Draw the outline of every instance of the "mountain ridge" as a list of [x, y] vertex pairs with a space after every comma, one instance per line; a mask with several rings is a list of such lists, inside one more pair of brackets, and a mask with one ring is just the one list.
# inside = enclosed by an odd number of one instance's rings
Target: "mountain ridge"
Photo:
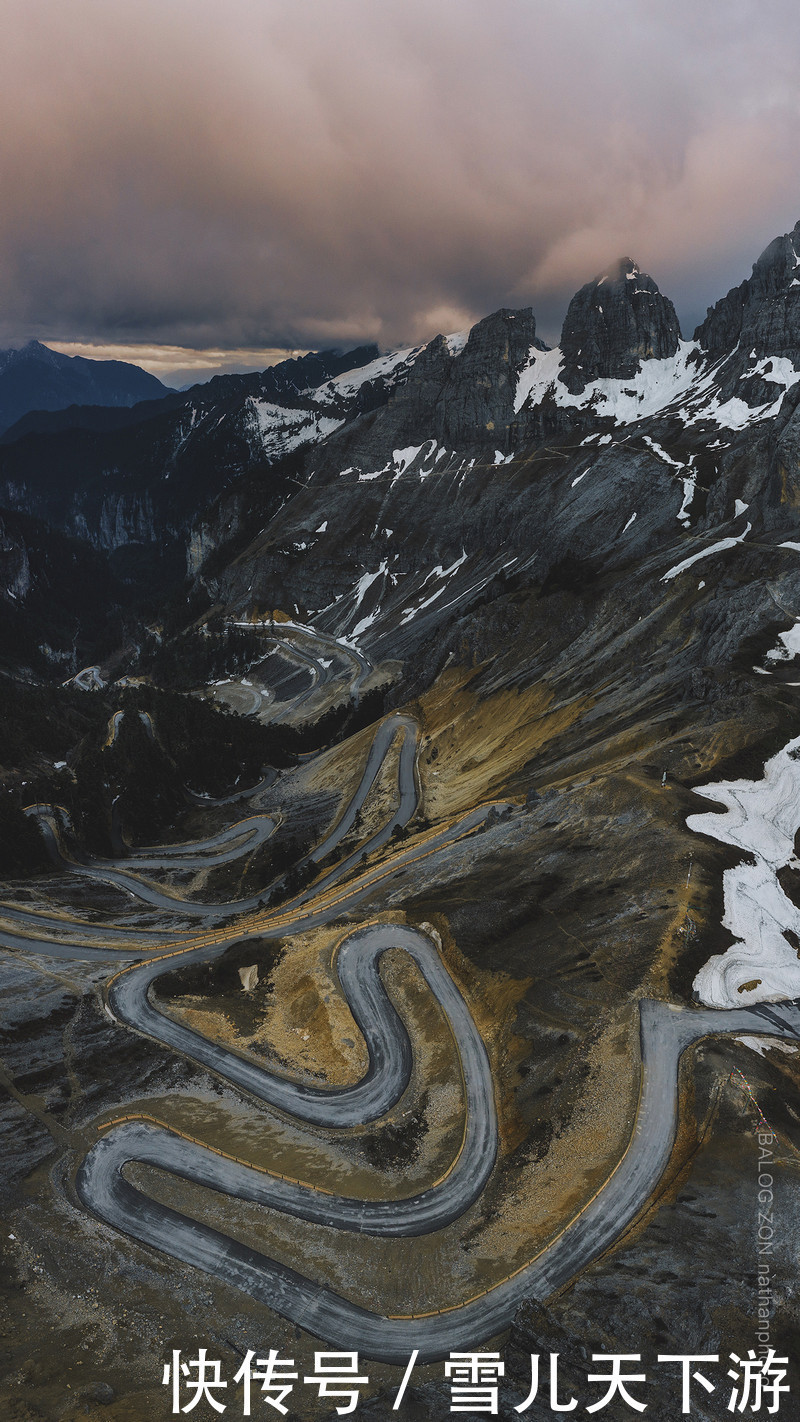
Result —
[[100, 405], [125, 406], [169, 391], [156, 377], [135, 364], [114, 360], [95, 360], [80, 356], [68, 356], [52, 350], [35, 339], [20, 348], [11, 348], [0, 351], [0, 432], [4, 431], [34, 409], [60, 410], [72, 404], [87, 404], [93, 400]]
[[[125, 429], [34, 432], [0, 448], [1, 495], [26, 511], [0, 517], [0, 592], [15, 639], [0, 654], [11, 668], [0, 830], [9, 864], [40, 876], [42, 850], [23, 841], [24, 811], [48, 804], [70, 854], [48, 878], [29, 878], [9, 931], [59, 932], [81, 904], [81, 941], [172, 925], [184, 943], [186, 909], [231, 932], [223, 962], [179, 960], [165, 1004], [196, 1031], [248, 1053], [279, 1052], [294, 1069], [332, 1081], [363, 1066], [330, 982], [340, 936], [362, 920], [424, 926], [479, 1013], [502, 1131], [486, 1189], [448, 1239], [403, 1237], [393, 1258], [326, 1245], [322, 1278], [335, 1252], [340, 1286], [388, 1315], [452, 1310], [452, 1263], [464, 1296], [509, 1278], [613, 1179], [630, 1146], [640, 1099], [642, 1016], [706, 1002], [768, 1006], [800, 990], [795, 850], [800, 634], [800, 367], [789, 249], [779, 241], [758, 278], [716, 312], [720, 333], [684, 341], [656, 284], [626, 258], [581, 290], [560, 347], [546, 348], [531, 309], [495, 311], [464, 332], [354, 364], [309, 390], [246, 388], [168, 408]], [[795, 1151], [800, 1147], [800, 1076], [794, 1055], [772, 1051], [760, 1037], [698, 1041], [666, 1101], [661, 1124], [682, 1123], [662, 1189], [649, 1195], [635, 1229], [595, 1237], [603, 1252], [555, 1294], [520, 1307], [505, 1372], [525, 1398], [543, 1338], [563, 1362], [559, 1394], [568, 1397], [593, 1350], [713, 1354], [724, 1314], [725, 1346], [743, 1356], [753, 1337], [753, 1175], [741, 1145], [760, 1117]], [[341, 1179], [363, 1164], [399, 1175], [410, 1154], [420, 1182], [432, 1180], [463, 1126], [463, 1094], [452, 1056], [437, 1051], [420, 998], [410, 1023], [420, 1068], [410, 1124], [347, 1140]], [[194, 1088], [130, 1032], [130, 1058], [115, 1049], [114, 1026], [95, 1001], [70, 1019], [70, 1063], [107, 1123], [145, 1082], [150, 1101]], [[69, 1235], [58, 1277], [83, 1298], [92, 1244], [58, 1208], [55, 1225], [41, 1212], [44, 1258]], [[60, 983], [37, 1094], [63, 1087], [65, 1032]], [[195, 1327], [198, 1291], [183, 1269], [167, 1276], [179, 1340]], [[403, 719], [402, 746], [361, 799], [376, 740]], [[275, 943], [259, 938], [266, 901], [278, 911], [320, 869], [301, 919], [267, 918]], [[445, 1422], [447, 1390], [415, 1380], [412, 1411]], [[19, 1190], [51, 1188], [38, 1146], [26, 1156]], [[328, 880], [331, 827], [344, 832], [341, 891]], [[250, 1325], [223, 1299], [225, 1336], [250, 1347]], [[30, 1037], [39, 1051], [43, 988], [31, 977]], [[224, 1217], [261, 1248], [252, 1220], [229, 1198]], [[776, 1347], [794, 1326], [791, 1304], [776, 1294]], [[90, 857], [115, 854], [127, 865], [98, 865], [85, 923]], [[370, 1416], [388, 1416], [395, 1387], [364, 1402]], [[247, 835], [269, 816], [271, 837], [256, 851]], [[391, 994], [417, 990], [389, 963]], [[128, 1246], [107, 1236], [108, 1260], [130, 1260]], [[664, 1386], [657, 1415], [674, 1415], [677, 1394]], [[758, 326], [764, 337], [753, 358], [741, 332]], [[787, 1234], [780, 1266], [791, 1281], [796, 1266]], [[89, 628], [86, 599], [111, 618]], [[181, 852], [158, 866], [157, 839]], [[274, 1227], [286, 1258], [299, 1239]], [[402, 765], [415, 786], [407, 816]], [[224, 839], [224, 863], [201, 857]]]
[[[542, 581], [566, 558], [592, 568], [611, 567], [672, 525], [681, 537], [745, 496], [745, 480], [733, 495], [728, 470], [768, 439], [770, 454], [759, 453], [762, 527], [774, 526], [794, 486], [795, 411], [800, 394], [800, 312], [793, 285], [796, 230], [773, 241], [754, 265], [754, 277], [709, 309], [716, 334], [683, 341], [672, 304], [630, 257], [622, 258], [578, 291], [567, 309], [561, 347], [550, 348], [538, 337], [532, 308], [491, 312], [467, 332], [381, 356], [374, 347], [309, 354], [257, 375], [219, 377], [206, 385], [114, 415], [109, 427], [34, 429], [0, 446], [0, 506], [31, 515], [106, 555], [134, 598], [155, 587], [177, 586], [185, 570], [200, 601], [220, 599], [244, 616], [254, 600], [320, 610], [369, 578], [371, 592], [357, 599], [359, 624], [369, 612], [367, 640], [379, 634], [383, 610], [404, 644], [416, 639], [416, 614], [391, 591], [391, 578], [410, 577], [416, 560], [429, 568], [458, 566], [455, 583], [491, 581], [501, 563], [535, 567]], [[762, 401], [730, 367], [742, 345], [735, 330], [720, 348], [732, 306], [764, 329], [757, 361]], [[648, 515], [639, 499], [621, 546], [615, 523], [617, 502], [626, 502], [640, 481]], [[783, 300], [782, 348], [798, 356], [769, 356], [772, 306]], [[565, 478], [570, 510], [554, 518]], [[488, 554], [478, 568], [478, 546]]]
[[630, 257], [623, 257], [578, 291], [570, 302], [563, 325], [560, 344], [564, 360], [562, 380], [572, 395], [579, 395], [591, 381], [600, 378], [628, 379], [634, 376], [644, 359], [664, 359], [676, 353], [681, 336], [677, 315], [671, 301], [663, 296], [655, 282]]

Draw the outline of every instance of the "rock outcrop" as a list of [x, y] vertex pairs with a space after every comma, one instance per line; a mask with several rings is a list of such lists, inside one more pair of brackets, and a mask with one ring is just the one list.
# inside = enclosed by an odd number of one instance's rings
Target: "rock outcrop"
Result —
[[0, 516], [0, 596], [23, 602], [31, 589], [32, 578], [27, 546], [19, 536], [11, 537], [5, 520]]
[[799, 221], [792, 232], [776, 238], [767, 246], [753, 266], [752, 275], [710, 308], [705, 321], [695, 330], [694, 337], [711, 360], [725, 360], [717, 376], [723, 398], [739, 397], [751, 406], [769, 403], [776, 397], [776, 382], [768, 377], [775, 373], [770, 362], [783, 357], [800, 369], [800, 225]]
[[10, 668], [37, 675], [76, 670], [85, 649], [93, 649], [99, 641], [111, 646], [119, 635], [117, 619], [122, 590], [110, 570], [107, 560], [85, 542], [66, 538], [35, 518], [0, 508], [0, 668]]
[[677, 350], [681, 332], [672, 302], [661, 293], [656, 283], [626, 256], [578, 291], [570, 303], [564, 323], [560, 343], [563, 356], [561, 379], [573, 395], [581, 393], [589, 383], [599, 378], [629, 379], [636, 374], [642, 361], [673, 356]]

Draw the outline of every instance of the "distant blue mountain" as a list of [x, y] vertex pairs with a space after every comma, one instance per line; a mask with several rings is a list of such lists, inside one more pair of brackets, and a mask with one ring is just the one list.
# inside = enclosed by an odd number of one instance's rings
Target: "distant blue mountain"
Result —
[[157, 399], [169, 393], [169, 389], [157, 378], [136, 365], [114, 360], [103, 361], [63, 355], [34, 340], [21, 348], [0, 351], [0, 433], [32, 410], [59, 411], [73, 405], [89, 405], [129, 407], [143, 400]]

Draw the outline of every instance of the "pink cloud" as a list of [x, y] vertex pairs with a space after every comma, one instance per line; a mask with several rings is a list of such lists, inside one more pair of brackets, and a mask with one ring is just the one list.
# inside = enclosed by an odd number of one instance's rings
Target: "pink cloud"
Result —
[[25, 337], [226, 347], [329, 344], [374, 338], [385, 344], [431, 336], [451, 312], [461, 325], [499, 305], [533, 302], [554, 325], [569, 293], [617, 255], [630, 251], [687, 312], [703, 306], [745, 275], [762, 246], [800, 216], [800, 155], [796, 141], [800, 87], [800, 12], [785, 0], [727, 6], [576, 0], [547, 8], [521, 0], [425, 0], [234, 0], [223, 8], [216, 0], [71, 0], [7, 0], [0, 64], [0, 343]]

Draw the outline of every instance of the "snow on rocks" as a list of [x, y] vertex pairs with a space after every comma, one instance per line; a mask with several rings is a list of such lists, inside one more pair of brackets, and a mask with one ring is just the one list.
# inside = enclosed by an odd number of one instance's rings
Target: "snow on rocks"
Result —
[[[355, 590], [355, 603], [351, 616], [360, 608], [368, 591], [376, 582], [385, 580], [388, 570], [388, 560], [383, 560], [376, 571], [363, 574], [358, 583]], [[356, 639], [376, 621], [380, 611], [380, 599], [371, 610], [367, 612], [342, 640], [349, 646], [356, 646]]]
[[343, 401], [350, 401], [364, 385], [381, 379], [389, 385], [395, 385], [401, 377], [405, 376], [424, 347], [420, 345], [390, 352], [377, 358], [364, 366], [350, 370], [332, 378], [321, 386], [305, 393], [312, 396], [316, 403], [336, 405]]
[[277, 458], [304, 445], [318, 442], [325, 438], [344, 423], [343, 419], [320, 415], [313, 410], [288, 408], [251, 396], [247, 402], [253, 427], [268, 457]]
[[453, 356], [459, 355], [463, 350], [466, 345], [470, 333], [469, 328], [461, 331], [447, 335], [444, 338], [449, 353]]
[[515, 397], [515, 412], [537, 405], [549, 394], [559, 407], [594, 408], [595, 415], [611, 417], [619, 424], [628, 424], [658, 413], [678, 398], [691, 392], [697, 385], [697, 366], [688, 359], [699, 349], [695, 342], [681, 341], [676, 355], [661, 359], [643, 360], [638, 373], [627, 379], [599, 378], [589, 383], [580, 394], [572, 394], [562, 382], [560, 376], [563, 359], [561, 350], [557, 347], [545, 352], [532, 348], [527, 366], [520, 372]]
[[[683, 488], [683, 499], [677, 514], [678, 521], [685, 527], [690, 527], [691, 523], [689, 510], [695, 493], [697, 476], [692, 467], [695, 459], [694, 455], [690, 456], [688, 464], [672, 456], [658, 443], [650, 436], [644, 435], [644, 442], [661, 461], [676, 470], [684, 470], [688, 471], [681, 480]], [[748, 506], [742, 505], [743, 510]]]
[[[599, 378], [590, 382], [579, 394], [573, 394], [562, 381], [563, 356], [559, 347], [543, 352], [532, 346], [527, 364], [519, 374], [515, 396], [515, 412], [533, 408], [549, 397], [558, 407], [591, 409], [596, 416], [612, 418], [618, 425], [628, 425], [672, 409], [686, 427], [710, 421], [725, 429], [739, 430], [777, 415], [786, 393], [800, 380], [800, 374], [787, 357], [763, 357], [745, 372], [775, 386], [775, 398], [755, 407], [736, 396], [722, 401], [716, 381], [722, 360], [710, 364], [696, 341], [680, 341], [676, 353], [662, 359], [644, 359], [635, 375], [626, 379]], [[678, 464], [648, 437], [651, 448], [668, 463]]]
[[657, 456], [659, 459], [677, 469], [681, 469], [685, 467], [684, 462], [676, 459], [671, 456], [664, 450], [662, 446], [649, 436], [645, 434], [644, 441]]
[[705, 548], [685, 559], [662, 575], [660, 581], [665, 582], [673, 579], [700, 560], [708, 557], [718, 552], [724, 551], [735, 546], [743, 541], [753, 526], [748, 522], [745, 529], [741, 535], [725, 538]]
[[778, 869], [795, 864], [793, 839], [800, 824], [800, 737], [796, 737], [765, 764], [763, 780], [722, 782], [697, 788], [695, 793], [721, 804], [725, 809], [689, 816], [687, 822], [689, 829], [733, 846], [751, 857], [723, 873], [724, 906], [722, 924], [737, 940], [726, 952], [714, 955], [695, 977], [694, 987], [703, 1005], [716, 1008], [730, 1008], [765, 1001], [773, 1001], [800, 996], [800, 960], [786, 933], [800, 936], [800, 912], [783, 891], [778, 880]]
[[[389, 461], [379, 469], [373, 471], [367, 470], [358, 473], [358, 482], [369, 482], [387, 475], [391, 475], [390, 491], [404, 474], [409, 471], [416, 475], [421, 482], [431, 474], [436, 466], [447, 452], [443, 447], [439, 447], [435, 439], [430, 439], [419, 445], [394, 449]], [[340, 472], [344, 475], [356, 472], [352, 469], [347, 469]]]
[[[728, 429], [739, 430], [775, 416], [779, 413], [785, 395], [800, 379], [800, 375], [788, 358], [764, 356], [744, 372], [740, 379], [758, 376], [764, 381], [776, 386], [775, 398], [758, 406], [752, 406], [736, 395], [722, 402], [713, 392], [709, 398], [701, 400], [690, 412], [682, 416], [685, 425], [689, 426], [708, 420]], [[713, 377], [713, 370], [705, 385]]]
[[422, 611], [438, 599], [443, 592], [447, 582], [466, 561], [468, 556], [463, 550], [461, 556], [446, 569], [439, 565], [429, 572], [424, 580], [421, 591], [435, 578], [440, 584], [432, 593], [428, 593], [424, 598], [405, 610], [400, 618], [400, 625], [405, 625], [412, 620]]
[[797, 621], [791, 628], [779, 634], [779, 640], [782, 645], [767, 651], [767, 660], [775, 662], [784, 661], [790, 661], [800, 653], [800, 621]]
[[[690, 510], [696, 488], [697, 473], [693, 471], [682, 479], [683, 491], [683, 499], [677, 517], [683, 526], [687, 528], [691, 526]], [[689, 464], [695, 459], [693, 455]]]

